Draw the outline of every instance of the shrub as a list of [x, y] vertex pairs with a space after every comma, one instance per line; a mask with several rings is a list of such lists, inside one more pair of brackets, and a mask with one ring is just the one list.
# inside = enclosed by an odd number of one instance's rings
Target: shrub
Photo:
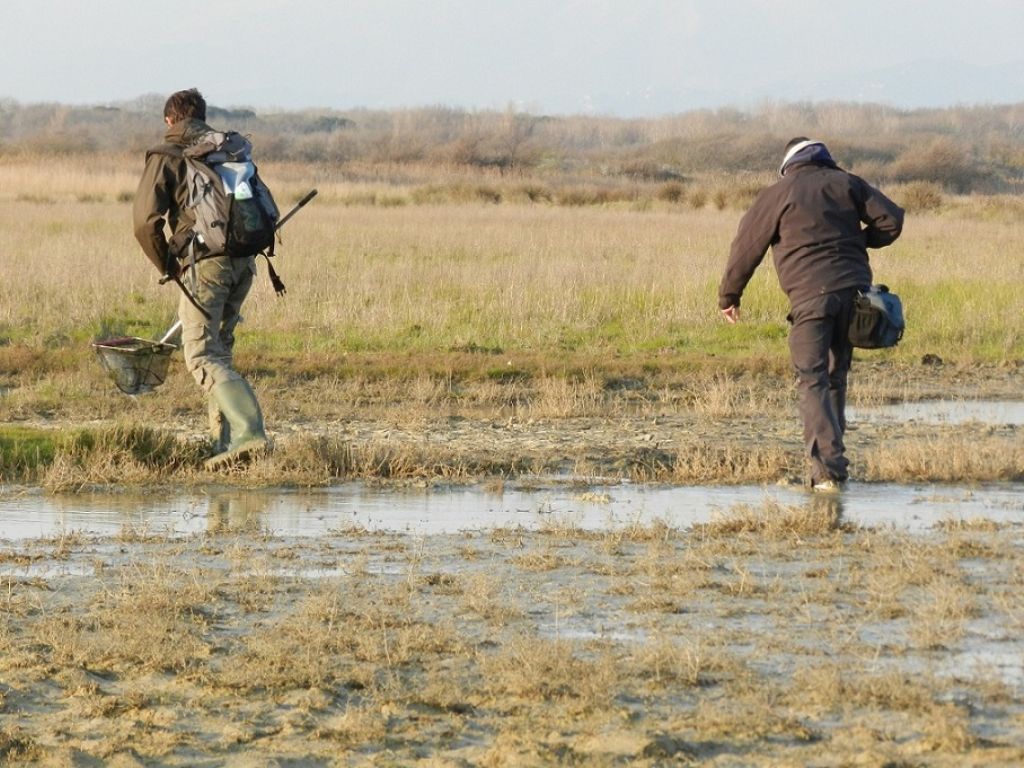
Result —
[[482, 185], [477, 185], [474, 190], [474, 195], [476, 199], [484, 202], [496, 204], [500, 203], [502, 199], [502, 195], [500, 191], [491, 187]]
[[956, 144], [951, 139], [939, 138], [926, 145], [912, 147], [900, 155], [889, 168], [889, 173], [894, 180], [903, 182], [920, 181], [932, 182], [955, 192], [967, 192], [979, 177], [979, 173], [972, 163], [965, 149]]
[[514, 188], [508, 195], [511, 200], [522, 201], [527, 201], [533, 203], [551, 203], [553, 198], [551, 190], [546, 187], [536, 184], [524, 184]]
[[656, 198], [664, 202], [677, 203], [685, 202], [686, 192], [684, 185], [678, 182], [669, 182], [661, 186], [656, 193]]
[[604, 205], [619, 202], [628, 202], [636, 200], [639, 196], [634, 188], [619, 188], [592, 186], [575, 186], [560, 190], [556, 196], [557, 204], [564, 206]]
[[893, 191], [893, 199], [905, 209], [912, 213], [938, 210], [944, 202], [943, 192], [941, 186], [933, 182], [921, 181], [915, 181], [904, 185]]
[[649, 159], [637, 159], [623, 163], [619, 170], [618, 174], [639, 181], [648, 181], [663, 182], [678, 181], [683, 179], [683, 175], [673, 168]]
[[497, 204], [501, 202], [502, 196], [500, 191], [492, 187], [484, 185], [475, 185], [464, 183], [450, 183], [437, 185], [428, 185], [415, 189], [411, 196], [413, 203], [418, 205], [441, 204], [449, 202], [465, 203], [470, 202], [483, 202]]

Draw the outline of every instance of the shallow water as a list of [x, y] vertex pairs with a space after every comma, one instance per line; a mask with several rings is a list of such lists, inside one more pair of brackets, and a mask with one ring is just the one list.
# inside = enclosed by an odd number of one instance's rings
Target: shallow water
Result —
[[960, 400], [933, 400], [857, 408], [847, 407], [847, 419], [852, 425], [858, 421], [875, 422], [904, 422], [911, 421], [924, 423], [955, 424], [976, 423], [990, 425], [1024, 425], [1024, 401]]
[[1002, 523], [1024, 522], [1024, 485], [1011, 483], [971, 486], [853, 484], [839, 496], [826, 496], [787, 486], [659, 486], [622, 484], [581, 488], [560, 485], [489, 492], [475, 486], [404, 490], [371, 488], [361, 484], [347, 484], [319, 490], [279, 489], [165, 496], [99, 495], [48, 496], [38, 492], [0, 498], [0, 539], [21, 540], [78, 533], [92, 535], [147, 534], [182, 535], [203, 532], [261, 532], [283, 536], [315, 536], [348, 529], [430, 535], [508, 527], [535, 529], [553, 525], [602, 530], [661, 521], [678, 529], [709, 521], [738, 505], [758, 506], [772, 502], [788, 505], [833, 504], [845, 521], [866, 526], [891, 526], [911, 531], [924, 531], [943, 521], [981, 518]]

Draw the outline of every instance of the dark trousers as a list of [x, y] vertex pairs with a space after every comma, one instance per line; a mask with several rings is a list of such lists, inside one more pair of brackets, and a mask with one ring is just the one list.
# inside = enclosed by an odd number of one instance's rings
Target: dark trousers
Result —
[[853, 349], [848, 340], [848, 330], [857, 289], [845, 289], [840, 291], [820, 295], [792, 307], [788, 318], [791, 324], [789, 343], [792, 361], [798, 377], [798, 405], [803, 424], [803, 433], [813, 483], [828, 479], [845, 480], [848, 475], [848, 462], [844, 454], [845, 408], [848, 373], [851, 365]]

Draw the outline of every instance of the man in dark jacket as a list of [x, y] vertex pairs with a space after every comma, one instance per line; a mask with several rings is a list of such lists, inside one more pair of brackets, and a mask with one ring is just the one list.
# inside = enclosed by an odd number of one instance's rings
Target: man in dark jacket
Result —
[[[248, 459], [268, 448], [261, 409], [249, 384], [232, 366], [234, 330], [240, 318], [240, 308], [250, 289], [255, 271], [255, 257], [234, 257], [223, 253], [205, 257], [195, 263], [192, 287], [195, 305], [183, 294], [179, 303], [179, 317], [182, 323], [182, 345], [186, 366], [208, 397], [211, 430], [217, 454], [207, 461], [207, 468], [215, 469]], [[206, 123], [206, 103], [197, 89], [173, 93], [165, 103], [164, 118], [167, 128], [164, 143], [147, 151], [145, 169], [134, 199], [133, 214], [135, 236], [153, 265], [163, 274], [178, 278], [195, 219], [189, 208], [184, 149], [212, 130]], [[164, 227], [172, 231], [169, 240]]]
[[848, 478], [848, 462], [844, 454], [845, 397], [852, 352], [847, 333], [857, 292], [869, 288], [873, 278], [866, 249], [886, 247], [900, 236], [905, 211], [865, 181], [837, 167], [824, 143], [799, 137], [787, 143], [778, 182], [761, 192], [741, 221], [719, 289], [719, 309], [731, 324], [739, 319], [740, 297], [770, 245], [780, 284], [790, 300], [790, 352], [798, 376], [799, 404], [807, 453], [811, 464], [811, 485], [818, 490], [838, 490]]

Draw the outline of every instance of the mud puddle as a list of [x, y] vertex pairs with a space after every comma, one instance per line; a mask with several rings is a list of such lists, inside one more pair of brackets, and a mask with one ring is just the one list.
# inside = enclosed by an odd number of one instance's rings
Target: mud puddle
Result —
[[74, 533], [99, 536], [138, 535], [184, 535], [202, 532], [254, 532], [291, 537], [315, 536], [357, 528], [372, 532], [435, 535], [503, 528], [541, 529], [561, 526], [597, 532], [660, 521], [679, 529], [710, 521], [740, 505], [757, 506], [772, 503], [788, 506], [831, 505], [848, 522], [867, 527], [889, 526], [914, 532], [926, 531], [943, 522], [981, 518], [998, 523], [1024, 522], [1024, 486], [1013, 484], [959, 486], [852, 483], [844, 493], [834, 496], [813, 494], [794, 486], [654, 486], [622, 484], [581, 488], [566, 486], [508, 488], [496, 493], [472, 485], [410, 490], [381, 489], [350, 483], [318, 491], [284, 489], [167, 496], [98, 495], [49, 496], [38, 493], [0, 498], [0, 539], [21, 540], [52, 537]]
[[[1020, 556], [1024, 541], [1024, 485], [955, 487], [855, 484], [841, 497], [821, 497], [788, 487], [684, 487], [596, 484], [581, 487], [537, 482], [492, 493], [479, 486], [399, 490], [351, 484], [320, 490], [235, 491], [162, 497], [5, 495], [0, 501], [0, 758], [42, 765], [336, 765], [392, 765], [712, 765], [919, 764], [923, 754], [936, 766], [1024, 765], [1024, 640]], [[859, 526], [840, 526], [829, 504]], [[941, 525], [978, 518], [977, 525]]]
[[957, 425], [973, 423], [1006, 426], [1024, 426], [1024, 402], [1018, 401], [974, 400], [932, 400], [847, 409], [848, 419], [852, 425], [859, 421], [876, 423], [911, 422]]

